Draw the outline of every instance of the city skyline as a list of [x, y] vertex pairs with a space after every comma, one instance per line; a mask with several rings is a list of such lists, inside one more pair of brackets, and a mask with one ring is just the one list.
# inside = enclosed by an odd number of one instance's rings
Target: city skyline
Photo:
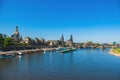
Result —
[[85, 1], [79, 0], [81, 1], [75, 0], [74, 1], [64, 0], [58, 1], [54, 0], [48, 1], [50, 0], [39, 0], [41, 1], [36, 0], [32, 1], [34, 0], [27, 1], [29, 0], [5, 0], [0, 2], [0, 23], [1, 21], [0, 26], [1, 26], [0, 33], [4, 33], [10, 35], [13, 33], [15, 26], [18, 26], [20, 32], [23, 37], [29, 36], [33, 38], [36, 37], [42, 37], [46, 39], [47, 40], [54, 40], [60, 39], [60, 38], [63, 33], [65, 40], [68, 40], [71, 34], [73, 35], [74, 41], [75, 42], [83, 42], [87, 41], [102, 42], [111, 42], [113, 41], [120, 42], [120, 37], [119, 39], [120, 30], [119, 32], [120, 26], [120, 5], [119, 7], [120, 3], [118, 0], [92, 0], [83, 0]]

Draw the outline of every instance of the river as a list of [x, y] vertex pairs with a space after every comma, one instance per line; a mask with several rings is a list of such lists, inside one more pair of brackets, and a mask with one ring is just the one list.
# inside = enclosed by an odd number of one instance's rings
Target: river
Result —
[[42, 53], [36, 53], [26, 54], [22, 56], [16, 56], [15, 58], [4, 60], [0, 60], [0, 80], [120, 80], [120, 57], [115, 56], [108, 53], [109, 48], [104, 50], [98, 49], [76, 49], [78, 50], [66, 53], [61, 53], [58, 51]]

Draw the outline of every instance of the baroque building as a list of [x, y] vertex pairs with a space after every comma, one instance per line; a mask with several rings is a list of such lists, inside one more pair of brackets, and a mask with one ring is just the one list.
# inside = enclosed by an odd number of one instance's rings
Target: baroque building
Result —
[[62, 37], [60, 39], [60, 44], [63, 48], [65, 46], [64, 37], [62, 33]]
[[32, 44], [32, 39], [30, 37], [26, 37], [26, 39], [25, 37], [23, 42], [27, 44]]
[[14, 32], [11, 36], [11, 37], [14, 43], [15, 42], [19, 43], [22, 42], [20, 43], [25, 43], [29, 45], [37, 46], [46, 47], [44, 46], [49, 47], [49, 46], [52, 47], [63, 47], [67, 46], [68, 47], [73, 47], [74, 46], [73, 39], [72, 35], [70, 35], [70, 39], [66, 41], [64, 39], [63, 33], [60, 39], [58, 40], [51, 40], [45, 41], [45, 39], [44, 38], [40, 38], [40, 39], [36, 37], [36, 38], [33, 39], [29, 37], [24, 38], [24, 39], [23, 41], [22, 37], [19, 32], [18, 27], [17, 25]]
[[14, 32], [12, 36], [11, 34], [11, 37], [14, 43], [15, 42], [21, 42], [23, 40], [21, 35], [20, 34], [18, 30], [18, 26], [17, 25]]
[[73, 45], [73, 38], [71, 34], [70, 38], [70, 42], [69, 46], [72, 47]]
[[59, 40], [50, 40], [46, 43], [48, 43], [48, 46], [56, 47], [59, 46]]
[[64, 38], [62, 34], [62, 38], [61, 36], [60, 40], [50, 40], [46, 43], [48, 43], [48, 46], [56, 47], [60, 47], [58, 46], [63, 47], [65, 46]]
[[70, 39], [65, 42], [65, 46], [72, 47], [74, 46], [73, 39], [72, 35], [70, 35]]
[[26, 37], [23, 42], [24, 43], [29, 44], [27, 45], [39, 46], [44, 47], [48, 45], [45, 43], [45, 39], [41, 38], [42, 39], [38, 39], [37, 37], [33, 39], [29, 37]]

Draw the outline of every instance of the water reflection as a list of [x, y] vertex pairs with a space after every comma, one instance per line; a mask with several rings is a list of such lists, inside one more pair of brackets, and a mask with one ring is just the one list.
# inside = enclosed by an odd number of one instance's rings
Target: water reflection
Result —
[[[26, 54], [22, 56], [17, 56], [16, 58], [0, 61], [0, 77], [3, 79], [0, 79], [1, 80], [40, 80], [79, 80], [119, 80], [120, 78], [119, 76], [120, 72], [120, 58], [109, 54], [108, 51], [109, 49], [102, 50], [100, 49], [77, 49], [79, 50], [68, 52], [69, 53], [52, 52], [40, 53], [30, 54]], [[6, 77], [7, 76], [9, 77]]]
[[23, 56], [19, 55], [18, 57], [20, 62], [21, 61], [21, 57]]
[[52, 52], [50, 52], [50, 63], [52, 63], [52, 56], [53, 56]]

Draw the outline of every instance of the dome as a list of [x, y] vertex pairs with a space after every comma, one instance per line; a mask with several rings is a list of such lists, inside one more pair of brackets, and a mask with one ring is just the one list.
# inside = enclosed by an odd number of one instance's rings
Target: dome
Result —
[[11, 37], [18, 38], [20, 38], [20, 33], [18, 32], [18, 28], [17, 25], [14, 33]]

